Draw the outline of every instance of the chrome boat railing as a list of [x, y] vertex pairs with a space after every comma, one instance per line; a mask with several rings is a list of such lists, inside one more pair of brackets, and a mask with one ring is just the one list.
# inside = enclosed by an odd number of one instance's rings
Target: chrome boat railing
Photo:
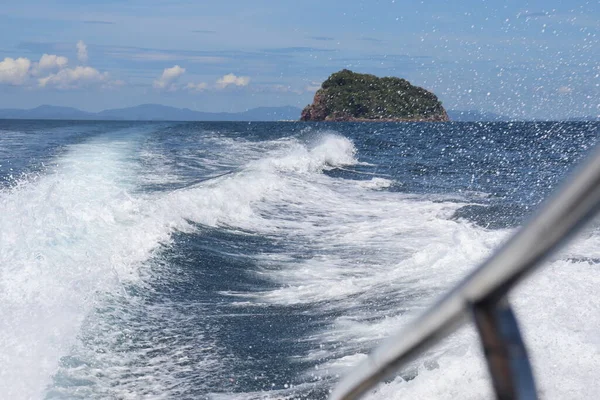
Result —
[[542, 207], [536, 215], [486, 261], [477, 268], [414, 321], [407, 329], [388, 339], [338, 384], [330, 396], [330, 400], [344, 400], [357, 399], [382, 380], [393, 376], [401, 366], [414, 359], [417, 355], [448, 335], [470, 319], [474, 321], [483, 347], [494, 390], [498, 399], [537, 399], [533, 375], [526, 351], [515, 316], [508, 301], [507, 293], [521, 280], [586, 223], [591, 220], [600, 208], [600, 147], [581, 166]]

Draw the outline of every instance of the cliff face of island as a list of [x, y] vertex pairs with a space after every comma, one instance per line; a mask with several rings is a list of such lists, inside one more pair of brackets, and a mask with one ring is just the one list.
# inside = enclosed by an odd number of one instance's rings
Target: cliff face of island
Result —
[[345, 69], [331, 75], [327, 80], [323, 82], [320, 89], [316, 92], [313, 103], [305, 107], [301, 115], [301, 120], [306, 121], [388, 121], [392, 122], [403, 121], [449, 121], [448, 116], [441, 103], [434, 94], [420, 87], [414, 86], [404, 79], [393, 77], [385, 77], [381, 78], [368, 74], [361, 74]]

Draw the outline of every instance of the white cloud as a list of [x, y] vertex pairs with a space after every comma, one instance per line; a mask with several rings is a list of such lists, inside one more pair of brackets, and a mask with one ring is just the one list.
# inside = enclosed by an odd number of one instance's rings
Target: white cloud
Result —
[[173, 90], [176, 88], [173, 84], [186, 70], [178, 65], [172, 66], [174, 67], [164, 69], [161, 77], [153, 82], [153, 86], [158, 89], [166, 89]]
[[[123, 86], [124, 82], [120, 81], [110, 81], [108, 72], [101, 72], [92, 67], [86, 66], [79, 66], [72, 68], [68, 68], [69, 61], [67, 57], [50, 54], [43, 54], [38, 62], [33, 62], [27, 58], [22, 57], [17, 59], [7, 58], [0, 62], [0, 84], [23, 85], [35, 82], [32, 78], [37, 78], [38, 87], [54, 87], [60, 89], [68, 89], [77, 88], [94, 84], [99, 84], [103, 88]], [[81, 62], [87, 60], [87, 49], [85, 44], [81, 41], [77, 42], [78, 58]]]
[[7, 57], [2, 61], [0, 63], [0, 84], [21, 85], [25, 83], [28, 79], [30, 74], [31, 61], [26, 58], [19, 58], [15, 59]]
[[208, 85], [206, 83], [202, 82], [196, 84], [189, 82], [186, 86], [187, 89], [191, 91], [202, 91], [206, 89], [207, 89]]
[[76, 45], [77, 49], [77, 56], [78, 60], [82, 63], [86, 63], [88, 60], [87, 45], [81, 40], [79, 40]]
[[48, 69], [61, 69], [67, 66], [68, 60], [66, 57], [62, 56], [43, 54], [38, 64], [38, 68], [41, 70]]
[[44, 78], [37, 79], [40, 87], [44, 87], [53, 86], [60, 89], [68, 89], [77, 88], [91, 84], [107, 82], [108, 80], [108, 73], [102, 73], [94, 68], [87, 66], [78, 66], [76, 67], [63, 69]]
[[238, 77], [232, 73], [225, 75], [217, 80], [217, 86], [220, 88], [224, 88], [230, 85], [241, 86], [246, 86], [250, 83], [250, 78], [246, 76], [242, 76]]

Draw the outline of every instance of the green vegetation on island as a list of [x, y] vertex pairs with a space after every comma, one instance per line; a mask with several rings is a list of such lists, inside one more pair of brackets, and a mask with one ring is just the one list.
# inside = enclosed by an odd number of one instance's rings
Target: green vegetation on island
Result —
[[346, 68], [331, 75], [327, 80], [323, 82], [320, 89], [316, 92], [313, 103], [304, 108], [301, 115], [301, 120], [306, 121], [449, 121], [448, 116], [442, 104], [434, 94], [420, 87], [411, 85], [407, 80], [395, 77], [386, 77], [380, 78], [373, 75], [354, 73]]

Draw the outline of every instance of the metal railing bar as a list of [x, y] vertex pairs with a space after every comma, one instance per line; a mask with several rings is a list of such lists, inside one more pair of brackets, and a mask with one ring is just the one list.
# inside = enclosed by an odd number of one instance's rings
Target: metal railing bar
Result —
[[465, 322], [472, 305], [484, 301], [491, 301], [501, 298], [520, 280], [538, 265], [595, 215], [600, 207], [600, 146], [586, 161], [560, 188], [532, 219], [486, 261], [477, 268], [413, 322], [407, 329], [387, 340], [373, 352], [370, 356], [339, 383], [332, 393], [330, 400], [345, 400], [356, 399], [374, 386], [380, 381], [394, 374], [400, 366], [412, 360], [418, 354], [452, 332]]
[[537, 400], [534, 377], [525, 346], [520, 331], [516, 317], [507, 298], [503, 297], [498, 301], [479, 303], [475, 305], [472, 310], [473, 319], [477, 328], [497, 399], [502, 400], [523, 399], [532, 400]]

